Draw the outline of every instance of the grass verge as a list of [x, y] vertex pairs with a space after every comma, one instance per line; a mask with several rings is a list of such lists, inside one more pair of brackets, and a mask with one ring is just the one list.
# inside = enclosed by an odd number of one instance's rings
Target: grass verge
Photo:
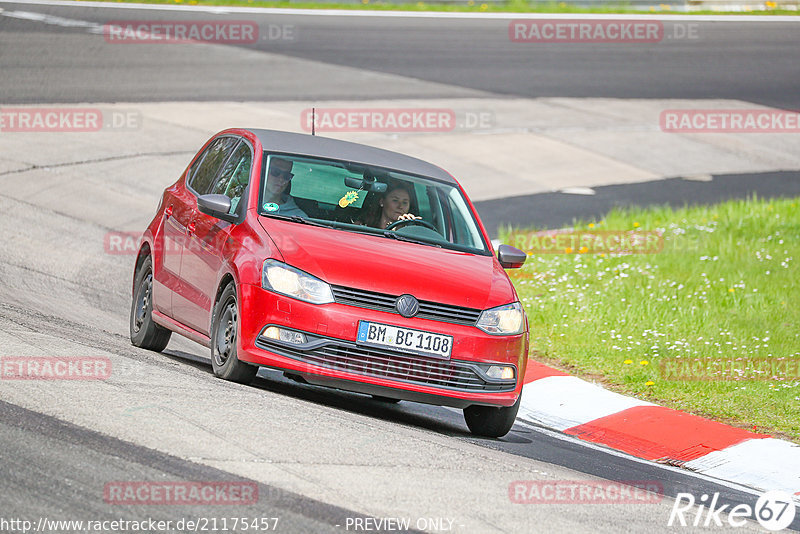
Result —
[[799, 16], [800, 11], [776, 8], [765, 2], [764, 8], [730, 12], [713, 10], [701, 10], [688, 12], [673, 10], [667, 3], [647, 10], [630, 8], [621, 3], [615, 6], [579, 7], [560, 2], [533, 2], [526, 0], [509, 0], [501, 2], [483, 2], [479, 0], [466, 0], [443, 3], [418, 1], [414, 2], [388, 2], [381, 0], [362, 0], [355, 2], [326, 2], [274, 0], [76, 0], [81, 2], [100, 1], [110, 1], [124, 3], [163, 4], [172, 5], [250, 7], [274, 8], [359, 10], [458, 12], [562, 13], [567, 14], [577, 13], [590, 14], [657, 14], [661, 15], [668, 14], [679, 16], [688, 14], [741, 15], [761, 15], [765, 16], [786, 15]]
[[[765, 201], [754, 198], [705, 207], [630, 209], [613, 210], [601, 221], [575, 223], [571, 232], [556, 238], [519, 230], [504, 232], [500, 240], [529, 250], [550, 252], [531, 254], [523, 269], [509, 271], [528, 314], [536, 358], [584, 377], [598, 378], [610, 389], [753, 430], [767, 432], [800, 442], [800, 293], [797, 262], [800, 258], [800, 198]], [[626, 238], [630, 240], [627, 254], [612, 253]]]

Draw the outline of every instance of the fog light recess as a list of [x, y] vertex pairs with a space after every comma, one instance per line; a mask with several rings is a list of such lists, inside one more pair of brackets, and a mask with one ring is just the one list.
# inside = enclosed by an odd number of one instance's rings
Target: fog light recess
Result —
[[303, 333], [281, 328], [274, 326], [269, 326], [261, 333], [260, 337], [267, 339], [275, 340], [287, 343], [296, 344], [302, 344], [306, 343], [306, 338]]
[[493, 365], [488, 368], [486, 372], [487, 376], [491, 378], [496, 379], [510, 380], [515, 378], [515, 371], [514, 367], [510, 366], [503, 366]]

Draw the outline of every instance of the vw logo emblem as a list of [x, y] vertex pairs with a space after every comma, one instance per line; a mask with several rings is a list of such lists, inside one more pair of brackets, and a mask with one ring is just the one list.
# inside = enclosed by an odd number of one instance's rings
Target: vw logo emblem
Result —
[[419, 311], [419, 304], [416, 298], [408, 294], [403, 294], [396, 301], [395, 307], [399, 314], [406, 318], [414, 317]]

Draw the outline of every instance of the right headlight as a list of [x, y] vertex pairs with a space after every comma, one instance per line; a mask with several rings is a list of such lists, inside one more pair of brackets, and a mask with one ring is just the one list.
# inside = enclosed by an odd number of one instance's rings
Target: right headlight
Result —
[[281, 262], [271, 259], [264, 261], [262, 272], [262, 287], [266, 289], [308, 302], [316, 304], [323, 304], [335, 302], [329, 284], [307, 273]]
[[487, 333], [497, 335], [512, 335], [521, 333], [523, 329], [523, 312], [521, 304], [518, 301], [510, 304], [497, 307], [483, 311], [478, 320], [476, 326]]

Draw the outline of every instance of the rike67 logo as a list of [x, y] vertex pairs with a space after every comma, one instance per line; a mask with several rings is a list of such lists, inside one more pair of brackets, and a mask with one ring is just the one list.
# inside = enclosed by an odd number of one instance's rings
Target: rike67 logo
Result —
[[785, 492], [776, 490], [763, 493], [752, 508], [749, 504], [739, 504], [730, 508], [730, 504], [718, 505], [719, 493], [714, 493], [710, 499], [708, 494], [703, 494], [697, 502], [691, 493], [678, 493], [669, 517], [668, 526], [695, 527], [703, 527], [722, 526], [739, 527], [745, 526], [747, 519], [755, 518], [761, 526], [770, 531], [778, 531], [787, 528], [794, 520], [796, 513], [796, 507], [791, 495]]

